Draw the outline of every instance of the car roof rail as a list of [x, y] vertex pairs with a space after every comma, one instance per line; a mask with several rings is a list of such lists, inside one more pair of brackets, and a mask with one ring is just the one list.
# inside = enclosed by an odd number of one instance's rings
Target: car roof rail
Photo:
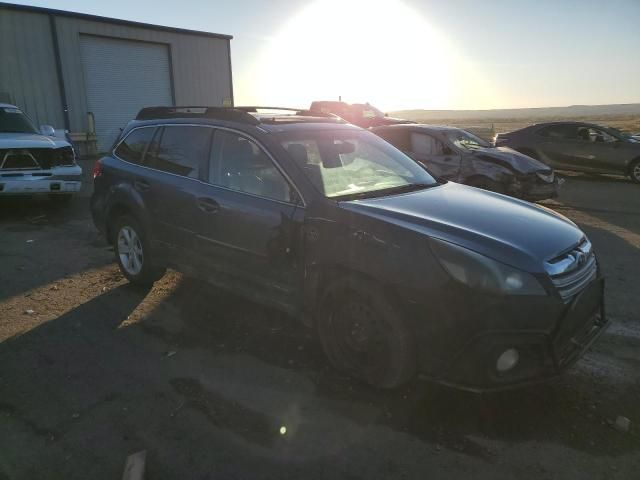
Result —
[[304, 116], [321, 117], [335, 119], [341, 119], [341, 117], [331, 113], [305, 109], [286, 107], [253, 106], [239, 106], [234, 108], [249, 113], [260, 113], [259, 110], [276, 111], [291, 112], [295, 112], [294, 116]]
[[155, 106], [141, 109], [136, 116], [136, 120], [147, 120], [173, 118], [211, 118], [221, 120], [231, 121], [256, 125], [260, 123], [259, 119], [242, 109], [230, 107], [192, 106]]

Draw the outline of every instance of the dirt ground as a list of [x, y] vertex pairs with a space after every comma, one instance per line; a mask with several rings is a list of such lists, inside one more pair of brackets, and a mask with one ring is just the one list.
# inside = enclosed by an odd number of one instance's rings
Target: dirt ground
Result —
[[[341, 375], [327, 365], [314, 334], [288, 317], [171, 272], [148, 291], [132, 288], [123, 279], [112, 260], [113, 255], [91, 224], [88, 205], [89, 186], [66, 207], [54, 207], [45, 200], [0, 202], [0, 479], [120, 479], [127, 454], [147, 450], [147, 479], [279, 479], [283, 478], [520, 479], [639, 479], [640, 463], [640, 274], [640, 186], [612, 177], [569, 175], [558, 200], [546, 203], [582, 226], [595, 245], [607, 280], [607, 313], [614, 323], [601, 340], [572, 370], [554, 382], [516, 391], [480, 396], [417, 381], [399, 391], [379, 392]], [[630, 432], [620, 432], [611, 425], [619, 415], [631, 419]]]

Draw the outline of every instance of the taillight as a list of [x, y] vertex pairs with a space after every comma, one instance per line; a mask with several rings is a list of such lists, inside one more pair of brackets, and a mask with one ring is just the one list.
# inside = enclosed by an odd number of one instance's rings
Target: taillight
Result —
[[93, 173], [93, 177], [94, 179], [101, 176], [103, 173], [103, 169], [102, 165], [101, 160], [97, 160], [95, 164], [94, 163]]

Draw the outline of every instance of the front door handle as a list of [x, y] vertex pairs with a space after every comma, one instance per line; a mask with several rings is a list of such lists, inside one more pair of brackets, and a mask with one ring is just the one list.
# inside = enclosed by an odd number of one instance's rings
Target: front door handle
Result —
[[207, 197], [199, 197], [197, 200], [198, 208], [207, 213], [212, 214], [217, 213], [220, 208], [219, 204], [211, 198]]
[[150, 184], [145, 181], [141, 180], [135, 180], [134, 183], [134, 187], [137, 191], [141, 192], [145, 192], [149, 190], [150, 188]]

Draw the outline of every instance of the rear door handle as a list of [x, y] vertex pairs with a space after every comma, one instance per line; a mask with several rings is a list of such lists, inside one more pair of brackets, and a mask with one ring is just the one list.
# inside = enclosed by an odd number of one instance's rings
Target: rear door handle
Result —
[[220, 208], [219, 204], [211, 198], [207, 197], [199, 197], [197, 200], [198, 208], [207, 213], [213, 214], [218, 212]]
[[134, 187], [137, 191], [141, 192], [145, 192], [149, 190], [151, 188], [149, 183], [145, 181], [139, 180], [135, 180], [134, 183]]

